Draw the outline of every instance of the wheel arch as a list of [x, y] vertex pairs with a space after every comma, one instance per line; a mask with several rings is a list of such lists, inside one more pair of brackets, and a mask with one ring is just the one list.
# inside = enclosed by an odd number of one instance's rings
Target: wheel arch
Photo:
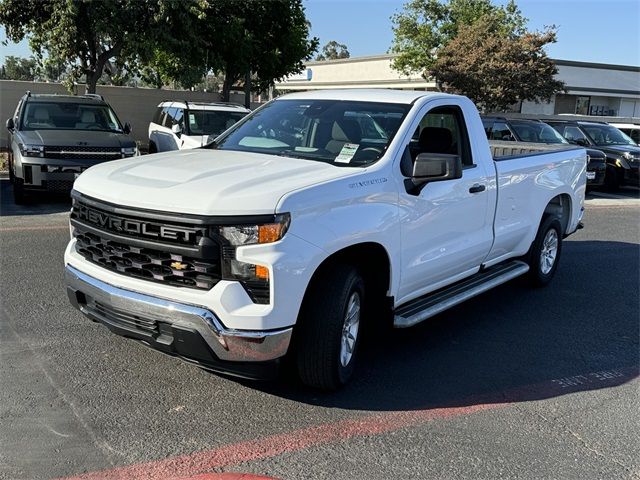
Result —
[[[382, 244], [375, 242], [362, 242], [337, 250], [324, 259], [315, 270], [309, 281], [301, 304], [304, 306], [310, 291], [315, 288], [324, 271], [334, 265], [339, 264], [350, 265], [357, 269], [364, 279], [366, 289], [374, 300], [377, 307], [386, 308], [390, 310], [393, 304], [392, 290], [392, 266], [391, 259], [387, 250]], [[300, 313], [305, 309], [301, 308]]]
[[562, 193], [551, 198], [545, 207], [540, 219], [539, 225], [541, 224], [544, 218], [548, 215], [555, 215], [560, 221], [563, 234], [566, 235], [569, 227], [572, 216], [572, 203], [571, 196], [566, 193]]

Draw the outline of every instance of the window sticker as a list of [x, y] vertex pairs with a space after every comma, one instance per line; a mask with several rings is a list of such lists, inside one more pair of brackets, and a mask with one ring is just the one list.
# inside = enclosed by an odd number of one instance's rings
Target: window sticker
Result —
[[337, 163], [350, 163], [351, 160], [359, 147], [359, 144], [345, 143], [340, 152], [334, 161]]
[[196, 125], [196, 122], [195, 115], [191, 113], [189, 115], [189, 121], [190, 125]]

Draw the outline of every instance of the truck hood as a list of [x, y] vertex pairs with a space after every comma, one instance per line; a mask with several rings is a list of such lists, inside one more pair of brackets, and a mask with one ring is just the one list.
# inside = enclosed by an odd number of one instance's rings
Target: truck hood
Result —
[[34, 130], [20, 131], [19, 136], [22, 143], [32, 145], [57, 146], [75, 146], [79, 145], [93, 147], [128, 147], [135, 146], [135, 141], [130, 137], [122, 133], [102, 131], [80, 130]]
[[80, 175], [74, 183], [74, 189], [82, 194], [118, 205], [162, 211], [208, 215], [239, 215], [272, 214], [280, 198], [287, 193], [303, 187], [363, 172], [361, 168], [336, 166], [322, 162], [254, 153], [204, 149], [177, 151], [106, 162], [92, 167]]

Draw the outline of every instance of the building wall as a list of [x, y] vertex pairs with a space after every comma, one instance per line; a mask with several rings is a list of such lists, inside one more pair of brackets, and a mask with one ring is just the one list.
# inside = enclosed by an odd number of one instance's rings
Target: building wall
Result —
[[276, 84], [276, 88], [283, 90], [300, 90], [334, 88], [392, 88], [419, 89], [435, 88], [435, 83], [424, 79], [418, 74], [406, 76], [393, 69], [391, 63], [394, 57], [393, 55], [378, 55], [380, 56], [357, 57], [352, 58], [306, 63], [306, 68], [311, 70], [312, 76], [310, 80], [299, 80], [297, 76]]
[[521, 107], [520, 112], [524, 113], [537, 114], [547, 115], [554, 114], [554, 110], [556, 102], [556, 98], [552, 98], [550, 102], [537, 103], [530, 101], [523, 101]]
[[[108, 86], [98, 86], [97, 90], [113, 108], [122, 123], [129, 122], [132, 127], [132, 135], [141, 146], [146, 149], [148, 142], [148, 127], [156, 107], [162, 100], [182, 100], [212, 102], [220, 100], [220, 94], [211, 92], [195, 92], [189, 91]], [[2, 132], [0, 136], [0, 147], [5, 149], [8, 145], [8, 133], [4, 126], [4, 122], [12, 116], [19, 100], [26, 91], [34, 93], [42, 93], [69, 94], [61, 84], [4, 80], [0, 80], [0, 120], [2, 124]], [[231, 94], [231, 102], [244, 103], [244, 96]], [[84, 91], [81, 85], [80, 92]]]
[[[582, 114], [598, 114], [640, 117], [640, 67], [559, 60], [554, 60], [558, 68], [557, 78], [566, 83], [566, 93], [558, 95], [548, 103], [523, 102], [515, 109], [523, 114], [542, 115], [573, 113], [580, 109]], [[424, 80], [420, 75], [404, 76], [393, 70], [391, 64], [395, 55], [383, 55], [307, 63], [306, 67], [312, 71], [311, 80], [303, 80], [299, 76], [277, 83], [276, 87], [281, 90], [305, 90], [339, 88], [395, 88], [419, 90], [423, 89], [436, 90], [436, 82]]]

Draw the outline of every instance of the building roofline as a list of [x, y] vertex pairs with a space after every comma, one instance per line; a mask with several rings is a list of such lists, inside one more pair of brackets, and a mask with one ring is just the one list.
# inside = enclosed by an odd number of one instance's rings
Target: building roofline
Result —
[[[594, 68], [625, 71], [640, 72], [640, 66], [600, 63], [594, 62], [578, 61], [558, 59], [551, 59], [555, 64], [561, 66], [570, 66], [588, 68]], [[323, 65], [330, 64], [351, 63], [380, 60], [388, 59], [392, 59], [398, 56], [398, 54], [389, 53], [383, 54], [363, 56], [358, 56], [341, 59], [327, 60], [323, 60], [319, 61], [315, 60], [311, 61], [305, 63], [305, 66]]]

